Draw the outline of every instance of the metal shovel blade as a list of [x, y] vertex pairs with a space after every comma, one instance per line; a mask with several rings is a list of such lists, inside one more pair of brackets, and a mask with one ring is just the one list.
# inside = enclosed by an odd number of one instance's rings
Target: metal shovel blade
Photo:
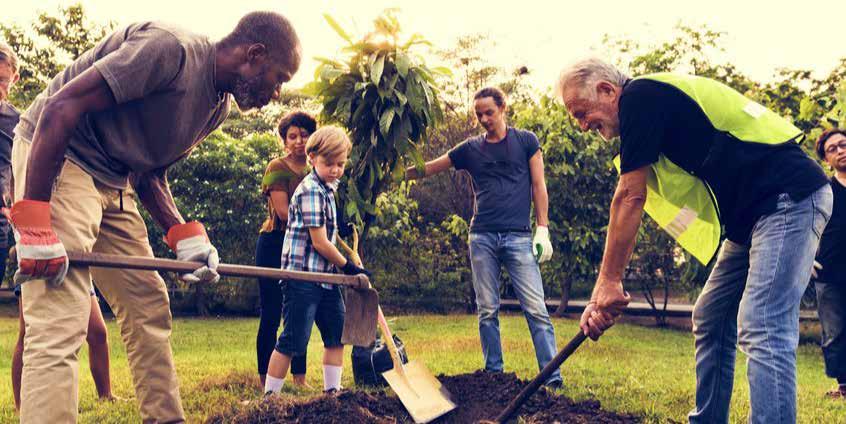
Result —
[[377, 311], [379, 303], [378, 293], [373, 288], [363, 289], [353, 289], [347, 288], [345, 291], [345, 306], [346, 310], [341, 342], [345, 345], [351, 345], [365, 347], [371, 346], [375, 341], [377, 321]]
[[453, 410], [456, 406], [450, 399], [450, 392], [431, 373], [423, 364], [416, 361], [411, 361], [400, 368], [396, 367], [383, 373], [382, 375], [399, 398], [408, 411], [415, 423], [427, 423]]

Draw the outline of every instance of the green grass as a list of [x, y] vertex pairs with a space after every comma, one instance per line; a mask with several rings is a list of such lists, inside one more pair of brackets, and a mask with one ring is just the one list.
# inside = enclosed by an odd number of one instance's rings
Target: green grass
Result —
[[[692, 408], [695, 382], [692, 337], [689, 333], [619, 324], [597, 343], [587, 343], [565, 364], [563, 371], [566, 387], [562, 393], [578, 400], [597, 398], [607, 410], [639, 414], [649, 422], [686, 421], [686, 413]], [[201, 422], [211, 414], [260, 396], [258, 389], [249, 385], [254, 380], [254, 338], [258, 323], [257, 319], [177, 319], [174, 324], [173, 347], [181, 383], [182, 400], [190, 421]], [[482, 366], [475, 316], [462, 315], [438, 316], [418, 315], [398, 317], [393, 323], [394, 330], [406, 341], [411, 358], [423, 361], [434, 374], [456, 374], [470, 372]], [[98, 403], [88, 368], [86, 346], [81, 353], [80, 422], [135, 423], [139, 420], [125, 354], [114, 321], [109, 320], [112, 357], [112, 382], [115, 394], [129, 400], [110, 404]], [[803, 423], [833, 423], [846, 421], [846, 403], [824, 399], [823, 393], [832, 387], [832, 380], [825, 377], [819, 347], [805, 344], [799, 348], [799, 421]], [[514, 371], [522, 378], [532, 377], [537, 368], [523, 315], [506, 315], [501, 321], [507, 371]], [[10, 377], [10, 357], [17, 330], [17, 321], [13, 318], [0, 318], [0, 397], [0, 422], [14, 422]], [[738, 354], [731, 422], [746, 422], [749, 409], [745, 359]], [[320, 361], [322, 350], [316, 331], [309, 348], [308, 382], [315, 388], [322, 388]], [[556, 332], [560, 347], [578, 330], [573, 320], [555, 320]], [[348, 361], [345, 365], [343, 384], [347, 387], [354, 385]], [[297, 392], [304, 397], [318, 392]]]

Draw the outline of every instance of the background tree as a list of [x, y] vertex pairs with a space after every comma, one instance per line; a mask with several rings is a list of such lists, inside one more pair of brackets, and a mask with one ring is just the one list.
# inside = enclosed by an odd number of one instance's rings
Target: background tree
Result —
[[549, 213], [550, 229], [554, 252], [553, 259], [540, 267], [546, 283], [556, 282], [560, 291], [560, 305], [555, 314], [561, 316], [566, 309], [574, 283], [580, 288], [580, 294], [589, 294], [589, 288], [595, 280], [597, 268], [601, 261], [611, 199], [617, 180], [611, 161], [618, 146], [618, 142], [603, 142], [594, 134], [581, 132], [562, 104], [549, 96], [542, 96], [537, 103], [514, 105], [514, 125], [533, 132], [537, 135], [543, 151], [550, 208]]
[[103, 24], [96, 24], [89, 21], [82, 4], [75, 4], [64, 8], [60, 7], [56, 15], [42, 11], [31, 25], [30, 32], [16, 25], [0, 23], [0, 34], [19, 56], [20, 80], [10, 95], [10, 102], [21, 109], [26, 108], [45, 87], [48, 82], [70, 62], [92, 47], [115, 27], [114, 21]]
[[412, 53], [413, 46], [429, 43], [416, 33], [404, 41], [400, 41], [401, 29], [395, 10], [389, 9], [374, 20], [374, 30], [356, 42], [328, 15], [324, 15], [329, 24], [348, 44], [343, 50], [347, 57], [337, 60], [318, 58], [321, 62], [316, 72], [316, 80], [306, 89], [323, 105], [322, 116], [325, 123], [337, 122], [347, 128], [352, 136], [353, 148], [349, 158], [348, 169], [339, 191], [344, 214], [351, 222], [363, 225], [362, 240], [366, 238], [368, 228], [376, 213], [375, 203], [379, 195], [393, 183], [403, 180], [406, 167], [413, 164], [420, 170], [425, 165], [419, 146], [428, 140], [428, 132], [443, 118], [433, 72], [449, 72], [444, 70], [430, 70], [419, 56]]

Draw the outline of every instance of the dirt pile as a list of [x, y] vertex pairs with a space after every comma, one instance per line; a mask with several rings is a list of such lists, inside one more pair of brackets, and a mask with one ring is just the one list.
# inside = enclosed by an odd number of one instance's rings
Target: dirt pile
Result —
[[[273, 396], [240, 408], [209, 418], [208, 423], [365, 423], [381, 424], [413, 422], [398, 399], [383, 392], [345, 391], [336, 395], [326, 395], [308, 399], [285, 396]], [[463, 424], [493, 419], [524, 386], [525, 382], [518, 380], [514, 374], [476, 372], [476, 373], [453, 376], [439, 376], [439, 380], [449, 389], [458, 408], [435, 421], [436, 423]], [[524, 423], [640, 423], [637, 417], [602, 411], [598, 401], [574, 402], [568, 398], [541, 389], [517, 411]]]

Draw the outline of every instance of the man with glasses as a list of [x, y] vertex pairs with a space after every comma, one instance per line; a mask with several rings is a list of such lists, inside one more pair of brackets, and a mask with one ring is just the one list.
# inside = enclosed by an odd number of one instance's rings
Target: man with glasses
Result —
[[844, 328], [846, 324], [846, 129], [835, 128], [825, 132], [819, 138], [816, 145], [816, 150], [819, 157], [828, 163], [835, 172], [830, 183], [834, 196], [834, 200], [831, 218], [822, 236], [813, 274], [818, 302], [818, 313], [822, 329], [822, 346], [826, 375], [837, 380], [838, 387], [827, 393], [829, 397], [842, 400], [846, 398], [846, 332]]
[[[538, 138], [531, 132], [507, 126], [505, 118], [507, 109], [504, 92], [490, 86], [477, 92], [474, 97], [475, 116], [487, 132], [465, 140], [437, 159], [427, 162], [422, 176], [414, 167], [407, 169], [407, 179], [431, 176], [451, 168], [467, 170], [472, 178], [476, 205], [470, 228], [470, 258], [478, 315], [480, 336], [486, 372], [503, 372], [503, 359], [499, 328], [498, 313], [500, 302], [501, 266], [505, 265], [528, 323], [539, 368], [543, 368], [557, 352], [554, 331], [545, 303], [543, 287], [538, 264], [551, 258], [552, 248], [548, 231], [548, 197], [545, 183], [543, 160]], [[560, 387], [562, 383], [558, 370], [545, 382], [548, 387]], [[530, 212], [533, 201], [537, 226], [534, 240], [531, 236]]]

